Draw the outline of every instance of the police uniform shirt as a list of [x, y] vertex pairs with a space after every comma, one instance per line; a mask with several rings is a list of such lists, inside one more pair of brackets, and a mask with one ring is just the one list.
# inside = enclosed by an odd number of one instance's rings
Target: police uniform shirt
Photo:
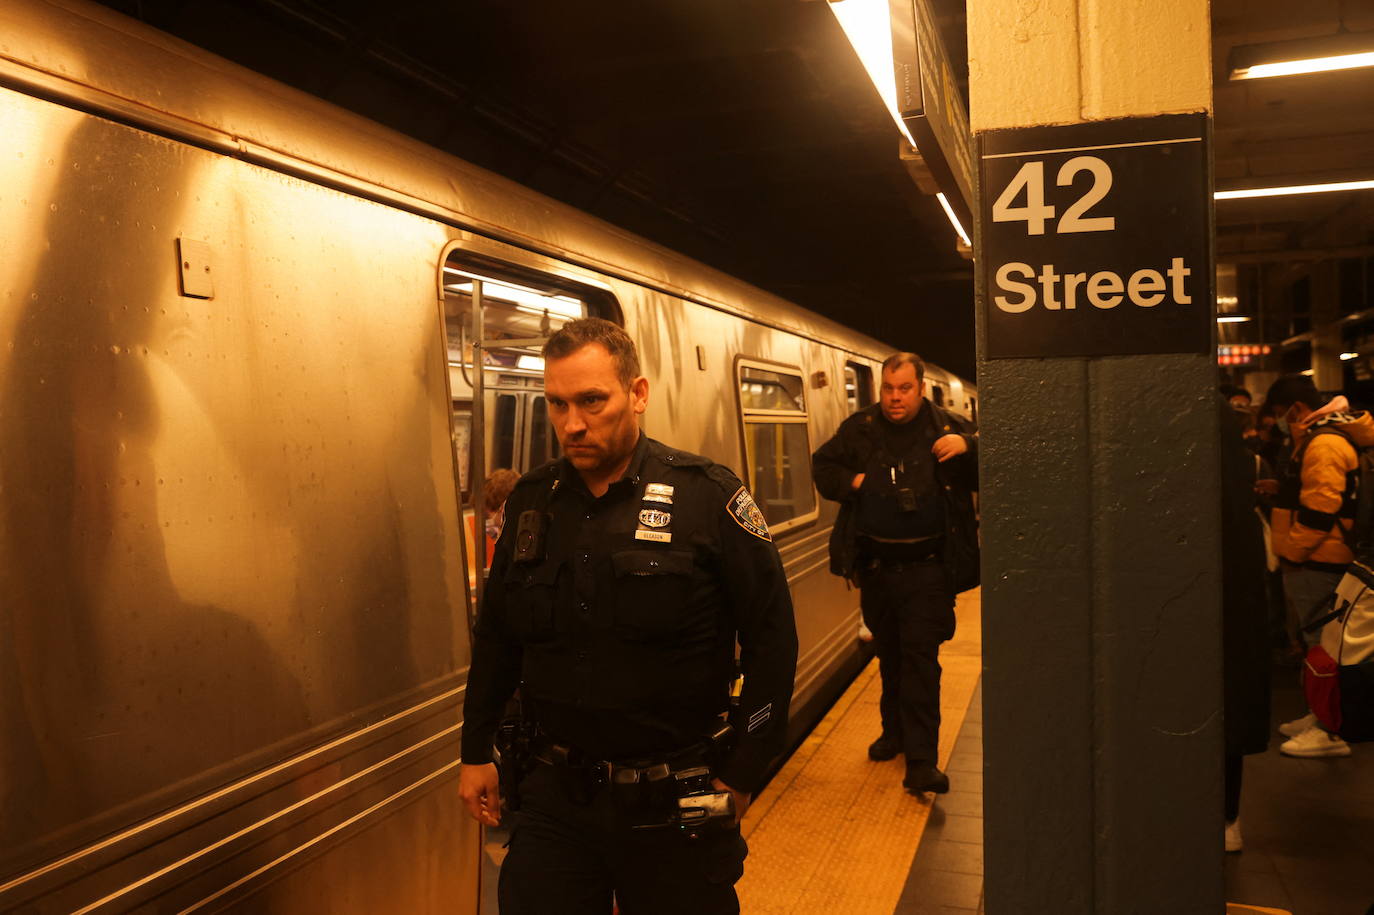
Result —
[[[734, 473], [701, 457], [677, 451], [641, 435], [625, 475], [597, 499], [565, 458], [525, 475], [511, 494], [478, 621], [466, 699], [462, 752], [464, 763], [490, 762], [492, 740], [507, 699], [518, 685], [526, 718], [536, 719], [551, 739], [575, 747], [594, 759], [625, 760], [680, 750], [709, 735], [728, 706], [737, 638], [744, 681], [740, 705], [729, 713], [738, 743], [716, 775], [738, 790], [755, 791], [769, 762], [783, 749], [798, 644], [786, 576], [761, 514]], [[539, 544], [518, 543], [525, 511], [544, 515]]]

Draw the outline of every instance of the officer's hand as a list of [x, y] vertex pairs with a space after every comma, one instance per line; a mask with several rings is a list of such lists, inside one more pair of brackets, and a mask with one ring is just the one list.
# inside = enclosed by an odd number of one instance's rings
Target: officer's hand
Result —
[[851, 487], [854, 491], [858, 491], [862, 487], [865, 477], [865, 473], [861, 473], [856, 475], [851, 482]]
[[460, 768], [459, 793], [471, 816], [478, 821], [489, 826], [498, 826], [500, 821], [500, 804], [499, 781], [496, 766], [492, 763], [474, 765], [463, 764]]
[[932, 453], [940, 463], [960, 455], [968, 452], [968, 443], [962, 435], [951, 433], [943, 436], [936, 440], [932, 448]]
[[744, 817], [751, 803], [751, 796], [747, 793], [738, 791], [726, 784], [718, 778], [714, 778], [711, 785], [719, 791], [727, 791], [733, 797], [736, 809], [736, 825], [740, 823]]

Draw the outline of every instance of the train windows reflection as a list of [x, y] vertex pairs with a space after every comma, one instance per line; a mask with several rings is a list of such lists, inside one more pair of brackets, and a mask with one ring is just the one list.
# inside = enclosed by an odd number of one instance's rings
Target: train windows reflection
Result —
[[738, 388], [743, 425], [746, 465], [749, 486], [771, 529], [776, 533], [810, 520], [817, 515], [815, 492], [812, 484], [809, 441], [803, 379], [801, 372], [790, 372], [776, 367], [740, 362]]

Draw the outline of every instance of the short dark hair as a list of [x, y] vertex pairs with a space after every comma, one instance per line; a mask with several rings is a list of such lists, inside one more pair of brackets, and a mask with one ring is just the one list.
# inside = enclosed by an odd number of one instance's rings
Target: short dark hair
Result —
[[1247, 402], [1253, 401], [1252, 395], [1245, 387], [1231, 384], [1221, 384], [1219, 388], [1223, 396], [1229, 399], [1239, 396], [1244, 397]]
[[628, 388], [633, 380], [641, 374], [640, 364], [635, 344], [623, 328], [611, 321], [594, 317], [571, 320], [552, 335], [544, 344], [542, 353], [545, 360], [555, 360], [569, 356], [588, 345], [599, 344], [605, 348], [615, 362], [618, 379]]
[[895, 370], [905, 363], [913, 366], [919, 383], [923, 382], [925, 370], [924, 362], [917, 354], [910, 352], [898, 352], [891, 355], [884, 360], [881, 367], [882, 373]]
[[1323, 399], [1310, 376], [1301, 374], [1288, 374], [1280, 377], [1271, 384], [1266, 394], [1265, 401], [1266, 409], [1284, 410], [1296, 403], [1300, 402], [1311, 408], [1321, 407]]

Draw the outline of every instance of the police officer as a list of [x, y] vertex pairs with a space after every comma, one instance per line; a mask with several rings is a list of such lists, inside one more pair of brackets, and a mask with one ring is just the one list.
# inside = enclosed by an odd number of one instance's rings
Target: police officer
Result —
[[[545, 399], [564, 457], [526, 474], [512, 491], [478, 622], [465, 704], [460, 794], [474, 818], [491, 826], [499, 823], [501, 798], [492, 745], [505, 705], [518, 687], [530, 760], [519, 790], [520, 810], [498, 884], [502, 913], [611, 913], [613, 895], [622, 913], [733, 913], [746, 849], [737, 825], [771, 760], [783, 749], [798, 647], [791, 602], [780, 560], [760, 511], [734, 474], [704, 458], [671, 448], [640, 434], [637, 418], [647, 407], [648, 387], [630, 337], [612, 322], [589, 317], [566, 324], [545, 343]], [[744, 684], [737, 705], [730, 704], [737, 639]]]
[[857, 411], [813, 456], [814, 479], [819, 493], [842, 504], [830, 540], [831, 571], [859, 584], [864, 622], [873, 633], [882, 687], [880, 706], [882, 733], [869, 748], [868, 756], [877, 762], [905, 754], [906, 770], [903, 784], [910, 793], [949, 791], [949, 779], [937, 766], [940, 676], [939, 645], [954, 636], [954, 595], [978, 584], [978, 553], [976, 524], [971, 493], [977, 490], [976, 433], [964, 420], [924, 399], [924, 364], [915, 353], [892, 354], [883, 364], [880, 404]]

